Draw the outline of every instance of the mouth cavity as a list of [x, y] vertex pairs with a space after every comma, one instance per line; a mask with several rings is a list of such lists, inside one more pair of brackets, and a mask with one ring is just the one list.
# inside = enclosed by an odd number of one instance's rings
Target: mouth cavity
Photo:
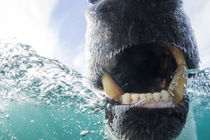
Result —
[[183, 74], [187, 69], [186, 62], [183, 53], [180, 49], [170, 45], [169, 49], [170, 53], [174, 59], [176, 63], [176, 67], [175, 74], [170, 81], [166, 87], [165, 81], [164, 81], [160, 83], [160, 87], [164, 87], [159, 91], [151, 90], [151, 92], [143, 93], [142, 92], [138, 93], [134, 92], [134, 93], [130, 92], [128, 93], [123, 91], [119, 86], [113, 79], [111, 75], [107, 72], [104, 73], [101, 79], [104, 91], [108, 97], [118, 102], [122, 105], [128, 105], [132, 107], [149, 108], [169, 108], [178, 106], [179, 104], [183, 99], [183, 98], [185, 91], [185, 87], [187, 83], [187, 75]]

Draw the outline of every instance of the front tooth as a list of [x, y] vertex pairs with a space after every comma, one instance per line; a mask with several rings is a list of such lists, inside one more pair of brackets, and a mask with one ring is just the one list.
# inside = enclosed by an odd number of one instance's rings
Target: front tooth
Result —
[[154, 101], [159, 102], [160, 100], [160, 93], [158, 92], [156, 92], [152, 94], [154, 99]]
[[153, 101], [152, 94], [151, 93], [147, 93], [146, 95], [145, 93], [146, 99], [147, 102], [152, 102]]
[[162, 101], [166, 103], [169, 102], [169, 95], [168, 91], [164, 90], [162, 90], [160, 94], [161, 94], [162, 100]]
[[120, 100], [120, 96], [124, 93], [123, 92], [120, 88], [114, 81], [111, 76], [107, 73], [104, 73], [102, 77], [102, 82], [104, 90], [107, 95], [113, 99], [117, 100], [118, 101]]
[[146, 101], [146, 99], [145, 94], [141, 94], [139, 95], [140, 101]]
[[122, 94], [122, 104], [130, 104], [131, 100], [131, 95], [127, 93], [126, 92], [123, 96]]
[[133, 103], [137, 103], [139, 100], [139, 94], [131, 94], [132, 102]]

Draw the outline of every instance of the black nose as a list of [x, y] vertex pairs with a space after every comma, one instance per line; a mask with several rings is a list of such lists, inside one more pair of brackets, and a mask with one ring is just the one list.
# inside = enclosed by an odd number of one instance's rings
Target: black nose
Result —
[[88, 0], [89, 3], [93, 4], [97, 2], [99, 0]]

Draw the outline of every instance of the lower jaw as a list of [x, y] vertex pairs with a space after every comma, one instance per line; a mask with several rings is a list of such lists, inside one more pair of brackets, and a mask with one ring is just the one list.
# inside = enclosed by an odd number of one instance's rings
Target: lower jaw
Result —
[[183, 99], [178, 106], [170, 108], [145, 108], [139, 107], [136, 105], [121, 105], [113, 100], [107, 99], [107, 105], [105, 109], [106, 113], [106, 118], [111, 129], [114, 135], [121, 139], [145, 139], [163, 139], [161, 140], [167, 139], [171, 139], [177, 137], [181, 132], [183, 128], [186, 121], [187, 116], [189, 107], [189, 102], [188, 98], [185, 94], [183, 98]]

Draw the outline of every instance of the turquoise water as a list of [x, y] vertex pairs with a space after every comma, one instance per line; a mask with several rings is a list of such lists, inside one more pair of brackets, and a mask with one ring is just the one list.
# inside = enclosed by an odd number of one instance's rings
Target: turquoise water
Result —
[[[0, 122], [0, 139], [19, 139], [23, 140], [34, 139], [59, 139], [57, 140], [66, 139], [85, 139], [108, 139], [105, 134], [106, 133], [104, 115], [103, 103], [102, 99], [91, 91], [87, 86], [85, 78], [75, 71], [66, 67], [58, 61], [39, 56], [31, 47], [20, 43], [5, 43], [1, 42], [0, 45]], [[187, 88], [192, 101], [191, 104], [195, 120], [197, 136], [199, 140], [208, 140], [210, 136], [209, 132], [210, 128], [210, 105], [209, 101], [210, 97], [209, 92], [210, 88], [210, 74], [208, 68], [202, 71], [192, 70], [188, 72], [197, 74], [195, 78], [190, 80]]]
[[188, 95], [190, 96], [191, 102], [191, 108], [193, 109], [193, 113], [196, 124], [196, 129], [198, 140], [209, 140], [210, 138], [210, 95], [210, 68], [207, 68], [203, 70], [189, 70], [188, 73], [191, 74], [195, 74], [197, 75], [193, 78], [189, 79], [188, 85], [187, 87]]

